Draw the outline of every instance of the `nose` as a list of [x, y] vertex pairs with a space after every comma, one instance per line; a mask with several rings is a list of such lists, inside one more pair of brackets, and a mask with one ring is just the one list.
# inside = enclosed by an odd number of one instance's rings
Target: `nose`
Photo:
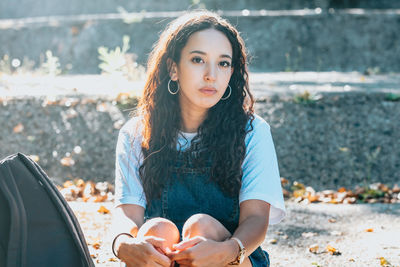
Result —
[[207, 64], [206, 70], [205, 72], [204, 79], [207, 81], [214, 81], [216, 80], [217, 70], [216, 66], [215, 66], [212, 64]]

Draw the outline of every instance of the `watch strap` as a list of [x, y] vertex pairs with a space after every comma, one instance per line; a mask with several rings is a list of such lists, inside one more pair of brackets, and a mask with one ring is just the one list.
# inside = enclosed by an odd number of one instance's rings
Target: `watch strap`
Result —
[[231, 239], [236, 241], [239, 247], [239, 253], [235, 261], [232, 262], [227, 265], [238, 265], [242, 263], [244, 261], [246, 250], [244, 246], [240, 240], [241, 239], [239, 239], [235, 237], [231, 237]]

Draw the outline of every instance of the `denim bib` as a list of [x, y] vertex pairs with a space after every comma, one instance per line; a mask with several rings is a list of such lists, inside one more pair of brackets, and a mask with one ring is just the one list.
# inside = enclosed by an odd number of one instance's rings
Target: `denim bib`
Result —
[[[238, 226], [239, 218], [239, 200], [237, 196], [233, 198], [224, 194], [217, 184], [210, 180], [211, 160], [201, 167], [195, 166], [190, 157], [185, 159], [184, 153], [179, 152], [171, 177], [163, 190], [160, 198], [153, 200], [151, 204], [146, 208], [145, 215], [145, 220], [156, 217], [162, 217], [170, 220], [175, 223], [181, 234], [183, 225], [188, 218], [195, 214], [200, 213], [207, 214], [218, 220], [232, 235]], [[249, 256], [253, 266], [269, 266], [269, 261], [268, 254], [259, 247]]]

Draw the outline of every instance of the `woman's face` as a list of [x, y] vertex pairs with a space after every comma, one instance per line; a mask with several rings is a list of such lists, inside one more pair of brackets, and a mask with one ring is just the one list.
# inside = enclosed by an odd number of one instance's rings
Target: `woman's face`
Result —
[[220, 31], [213, 29], [207, 29], [195, 33], [190, 36], [187, 43], [181, 52], [180, 60], [178, 64], [173, 63], [171, 74], [171, 79], [179, 82], [180, 88], [179, 94], [181, 110], [194, 110], [205, 111], [217, 104], [220, 100], [226, 90], [233, 71], [232, 64], [232, 47], [227, 37]]

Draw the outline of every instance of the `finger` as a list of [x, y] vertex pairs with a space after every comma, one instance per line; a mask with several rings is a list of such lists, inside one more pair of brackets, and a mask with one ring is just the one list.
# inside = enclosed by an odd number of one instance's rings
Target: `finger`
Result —
[[161, 249], [162, 253], [166, 254], [168, 252], [164, 249], [166, 248], [165, 242], [166, 244], [166, 239], [161, 238], [152, 236], [147, 236], [143, 238], [146, 242], [151, 244], [155, 247]]
[[161, 253], [152, 245], [149, 246], [150, 248], [151, 257], [154, 261], [155, 262], [162, 266], [169, 267], [171, 264], [171, 260], [165, 255]]
[[180, 267], [187, 266], [191, 266], [191, 261], [187, 260], [178, 260], [180, 261], [176, 261], [179, 265]]
[[175, 251], [167, 255], [171, 261], [178, 261], [176, 262], [183, 260], [189, 260], [191, 256], [190, 253], [191, 253], [191, 249], [190, 248], [182, 251]]
[[199, 236], [195, 236], [195, 237], [189, 239], [173, 245], [173, 248], [177, 250], [184, 250], [184, 249], [192, 247], [200, 242], [207, 240], [203, 237]]

